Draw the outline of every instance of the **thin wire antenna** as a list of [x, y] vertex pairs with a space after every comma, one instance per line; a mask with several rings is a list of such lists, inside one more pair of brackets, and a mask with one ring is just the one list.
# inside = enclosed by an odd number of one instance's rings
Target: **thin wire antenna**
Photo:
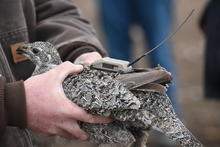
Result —
[[163, 40], [156, 46], [141, 56], [134, 60], [128, 64], [128, 67], [134, 64], [144, 57], [152, 52], [156, 49], [158, 48], [173, 37], [183, 26], [189, 19], [192, 15], [194, 13], [195, 9], [193, 9], [183, 22], [178, 26], [176, 30]]

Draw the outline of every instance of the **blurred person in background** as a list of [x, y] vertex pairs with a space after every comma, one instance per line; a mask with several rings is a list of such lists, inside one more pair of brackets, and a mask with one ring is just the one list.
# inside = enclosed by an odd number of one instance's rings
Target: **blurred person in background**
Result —
[[220, 100], [220, 76], [219, 78], [220, 72], [220, 22], [220, 1], [218, 0], [210, 0], [207, 5], [203, 15], [200, 22], [200, 26], [202, 29], [205, 35], [206, 42], [205, 47], [205, 76], [204, 91], [205, 95], [207, 98], [218, 99]]
[[[148, 44], [149, 48], [153, 48], [157, 45], [168, 36], [171, 31], [172, 27], [173, 17], [173, 0], [99, 0], [101, 20], [106, 37], [107, 47], [109, 50], [109, 55], [114, 58], [131, 61], [131, 37], [129, 32], [133, 24], [137, 24], [142, 27]], [[175, 62], [173, 58], [171, 43], [172, 42], [168, 41], [160, 47], [149, 54], [150, 60], [150, 64], [153, 68], [159, 64], [164, 67], [170, 72], [171, 72], [174, 78], [174, 84], [168, 88], [168, 94], [177, 113], [180, 113], [180, 109], [176, 99], [177, 95], [176, 79]]]

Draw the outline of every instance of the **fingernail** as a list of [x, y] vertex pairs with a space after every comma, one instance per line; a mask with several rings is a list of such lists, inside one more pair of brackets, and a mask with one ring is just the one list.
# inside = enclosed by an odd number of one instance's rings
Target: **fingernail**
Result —
[[87, 140], [88, 136], [86, 135], [81, 135], [80, 138], [82, 140]]
[[83, 69], [83, 65], [79, 64], [75, 64], [76, 68]]

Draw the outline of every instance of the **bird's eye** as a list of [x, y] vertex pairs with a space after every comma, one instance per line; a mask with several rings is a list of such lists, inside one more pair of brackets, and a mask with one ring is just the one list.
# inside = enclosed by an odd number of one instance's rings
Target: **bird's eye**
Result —
[[34, 48], [32, 49], [34, 50], [32, 50], [34, 54], [36, 54], [40, 51], [38, 49]]

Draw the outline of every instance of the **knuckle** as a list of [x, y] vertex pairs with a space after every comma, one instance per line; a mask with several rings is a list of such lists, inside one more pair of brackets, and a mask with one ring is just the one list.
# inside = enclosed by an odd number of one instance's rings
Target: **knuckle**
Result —
[[69, 61], [66, 61], [62, 64], [65, 66], [69, 66], [69, 67], [74, 65]]
[[77, 123], [75, 122], [70, 126], [69, 126], [67, 131], [73, 136], [77, 138], [79, 138], [82, 132]]
[[86, 140], [87, 139], [87, 135], [85, 135], [85, 134], [80, 128], [76, 130], [75, 131], [73, 135], [75, 138], [82, 140]]
[[53, 136], [58, 135], [58, 132], [56, 128], [52, 127], [48, 129], [47, 136]]
[[87, 65], [91, 65], [92, 63], [92, 61], [87, 61], [89, 60], [85, 61], [85, 63], [83, 64]]
[[79, 130], [71, 130], [73, 131], [69, 133], [73, 134], [71, 135], [78, 139], [79, 137], [80, 139], [81, 133]]

